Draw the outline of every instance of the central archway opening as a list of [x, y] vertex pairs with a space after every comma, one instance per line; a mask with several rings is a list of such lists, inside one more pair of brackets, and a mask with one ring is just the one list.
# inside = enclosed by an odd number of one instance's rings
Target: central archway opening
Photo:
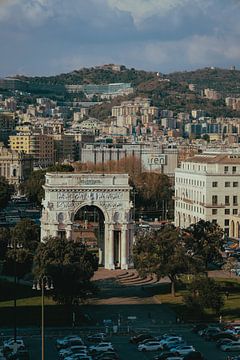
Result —
[[85, 244], [90, 251], [96, 254], [99, 259], [99, 265], [104, 265], [104, 239], [105, 233], [104, 235], [105, 227], [104, 222], [105, 218], [103, 213], [98, 207], [86, 205], [80, 208], [76, 213], [74, 217], [73, 223], [72, 240], [76, 242], [81, 242]]

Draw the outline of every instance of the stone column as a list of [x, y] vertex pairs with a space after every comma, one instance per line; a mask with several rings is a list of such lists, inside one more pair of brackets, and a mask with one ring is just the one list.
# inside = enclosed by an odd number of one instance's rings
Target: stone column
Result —
[[109, 227], [109, 235], [108, 239], [109, 243], [108, 250], [108, 268], [113, 270], [114, 268], [115, 270], [114, 259], [114, 227], [115, 226], [111, 225]]
[[124, 224], [122, 225], [121, 236], [121, 269], [127, 269], [128, 267], [128, 254], [127, 237], [127, 229], [126, 224]]
[[104, 256], [104, 265], [106, 269], [113, 269], [115, 268], [114, 263], [114, 228], [113, 224], [105, 223], [105, 237]]

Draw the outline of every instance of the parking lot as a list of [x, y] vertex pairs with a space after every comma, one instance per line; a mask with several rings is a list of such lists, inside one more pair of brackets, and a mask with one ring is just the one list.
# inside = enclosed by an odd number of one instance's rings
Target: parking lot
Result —
[[[205, 356], [207, 360], [225, 360], [229, 354], [222, 351], [216, 348], [215, 342], [208, 342], [198, 335], [191, 332], [191, 327], [188, 325], [174, 325], [160, 327], [154, 326], [148, 329], [152, 335], [156, 336], [168, 332], [173, 332], [183, 337], [187, 344], [192, 345]], [[137, 345], [129, 343], [130, 335], [125, 335], [115, 334], [110, 336], [108, 340], [111, 341], [118, 354], [119, 354], [120, 360], [141, 360], [152, 359], [158, 352], [139, 352], [137, 349]], [[45, 358], [51, 360], [58, 359], [58, 352], [55, 345], [55, 342], [57, 338], [71, 334], [71, 330], [66, 330], [62, 331], [58, 330], [52, 330], [46, 333], [45, 343], [46, 349]], [[29, 335], [24, 334], [23, 338], [30, 352], [30, 356], [31, 360], [41, 360], [41, 336], [34, 334], [32, 336], [30, 331]], [[84, 334], [80, 329], [79, 332], [75, 329], [74, 333], [80, 335], [83, 339], [86, 345], [91, 345], [85, 341], [88, 333], [93, 331], [89, 328], [84, 330]], [[101, 327], [98, 331], [102, 331]]]

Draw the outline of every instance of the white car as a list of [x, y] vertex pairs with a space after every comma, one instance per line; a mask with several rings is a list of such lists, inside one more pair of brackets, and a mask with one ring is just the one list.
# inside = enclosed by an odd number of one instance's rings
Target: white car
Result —
[[3, 341], [3, 347], [4, 351], [22, 350], [25, 349], [25, 345], [22, 339], [16, 339], [16, 344], [13, 338], [11, 339], [10, 339]]
[[224, 344], [220, 346], [220, 349], [224, 351], [239, 351], [240, 349], [240, 341], [238, 342], [232, 342], [228, 344]]
[[172, 336], [174, 337], [170, 337], [165, 339], [160, 340], [160, 342], [162, 346], [162, 347], [166, 345], [166, 346], [170, 344], [174, 343], [178, 344], [176, 343], [183, 341], [182, 337], [180, 336]]
[[73, 346], [65, 349], [61, 349], [59, 352], [59, 359], [63, 359], [67, 356], [74, 355], [72, 354], [80, 353], [87, 354], [87, 347], [83, 345], [76, 345], [78, 346]]
[[148, 342], [143, 344], [139, 344], [138, 346], [138, 350], [141, 351], [156, 351], [162, 349], [162, 345], [161, 345], [160, 341], [150, 341]]
[[191, 345], [187, 345], [183, 346], [178, 346], [171, 349], [169, 350], [172, 352], [180, 354], [178, 355], [182, 355], [184, 356], [191, 352], [192, 352], [196, 351], [194, 347]]
[[110, 350], [114, 350], [113, 345], [109, 342], [104, 342], [97, 344], [89, 347], [89, 352], [91, 353], [104, 352]]
[[56, 345], [57, 349], [63, 348], [68, 346], [69, 345], [71, 341], [75, 340], [82, 341], [82, 340], [79, 336], [75, 335], [71, 335], [64, 337], [56, 340]]

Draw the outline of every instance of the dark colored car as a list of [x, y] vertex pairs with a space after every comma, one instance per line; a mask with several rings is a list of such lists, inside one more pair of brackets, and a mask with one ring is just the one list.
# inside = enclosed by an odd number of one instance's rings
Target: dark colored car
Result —
[[130, 338], [130, 342], [136, 344], [137, 344], [147, 339], [152, 340], [150, 339], [154, 339], [154, 337], [152, 335], [148, 334], [139, 334], [141, 335], [134, 336]]
[[179, 355], [175, 353], [169, 351], [165, 351], [163, 352], [162, 352], [158, 355], [157, 355], [152, 359], [157, 360], [165, 360], [169, 358], [170, 357], [179, 357]]
[[198, 331], [206, 329], [208, 326], [207, 324], [195, 324], [191, 330], [193, 333], [198, 333]]
[[201, 353], [201, 352], [198, 351], [194, 351], [189, 353], [183, 357], [183, 360], [202, 360], [206, 359], [204, 357]]
[[96, 334], [90, 335], [87, 337], [87, 341], [95, 343], [100, 343], [98, 342], [106, 341], [106, 334], [102, 333], [98, 333]]
[[222, 333], [213, 334], [208, 336], [208, 340], [213, 341], [217, 341], [221, 339], [228, 339], [236, 341], [237, 340], [236, 336], [235, 336], [232, 334], [224, 332], [220, 332]]
[[224, 339], [219, 339], [216, 343], [216, 347], [220, 348], [221, 346], [222, 345], [227, 344], [232, 342], [233, 340], [226, 338], [222, 338]]
[[110, 351], [103, 352], [105, 353], [100, 354], [95, 357], [95, 360], [108, 360], [105, 358], [108, 358], [112, 360], [119, 360], [119, 355], [114, 351], [108, 350]]

